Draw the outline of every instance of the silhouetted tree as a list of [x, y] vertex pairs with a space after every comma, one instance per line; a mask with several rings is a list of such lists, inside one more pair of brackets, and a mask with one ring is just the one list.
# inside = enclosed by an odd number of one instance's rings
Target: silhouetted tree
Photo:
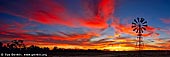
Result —
[[1, 41], [0, 43], [0, 48], [4, 47], [3, 46], [3, 43]]
[[24, 45], [23, 40], [14, 40], [12, 41], [10, 42], [12, 43], [7, 43], [7, 47], [10, 48], [21, 48], [19, 49], [24, 48], [25, 48], [25, 43]]
[[58, 47], [55, 47], [51, 50], [55, 50], [54, 51], [58, 49]]
[[3, 48], [3, 44], [4, 43], [0, 42], [0, 54], [2, 52]]
[[7, 47], [11, 49], [16, 48], [17, 48], [15, 44], [11, 43], [7, 43]]
[[49, 53], [50, 49], [48, 47], [44, 47], [42, 51], [45, 53]]
[[47, 47], [42, 48], [47, 51], [49, 51], [49, 48]]

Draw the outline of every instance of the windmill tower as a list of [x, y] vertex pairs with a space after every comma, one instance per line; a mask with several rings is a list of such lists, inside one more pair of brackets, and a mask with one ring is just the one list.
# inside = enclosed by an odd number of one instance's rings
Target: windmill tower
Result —
[[140, 51], [142, 49], [144, 45], [143, 41], [142, 34], [144, 31], [145, 29], [146, 31], [147, 24], [147, 20], [146, 22], [144, 18], [136, 18], [138, 19], [134, 19], [132, 23], [133, 32], [134, 30], [137, 34], [137, 39], [138, 41], [136, 42], [136, 46]]

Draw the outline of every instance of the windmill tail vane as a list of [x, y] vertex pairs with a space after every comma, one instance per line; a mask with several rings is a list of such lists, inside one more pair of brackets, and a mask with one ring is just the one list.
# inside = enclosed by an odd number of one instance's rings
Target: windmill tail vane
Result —
[[132, 24], [133, 32], [134, 30], [137, 34], [137, 39], [138, 41], [136, 43], [136, 47], [139, 48], [140, 51], [142, 49], [144, 45], [142, 36], [142, 32], [143, 34], [146, 29], [147, 25], [147, 20], [146, 22], [144, 18], [137, 18], [133, 20]]

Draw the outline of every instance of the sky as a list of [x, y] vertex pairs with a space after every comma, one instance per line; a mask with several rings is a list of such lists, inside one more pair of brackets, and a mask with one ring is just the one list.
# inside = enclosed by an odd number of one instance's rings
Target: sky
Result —
[[132, 26], [132, 21], [138, 17], [139, 18], [143, 18], [148, 22], [147, 25], [146, 29], [142, 35], [144, 46], [143, 50], [170, 50], [170, 15], [170, 1], [168, 0], [0, 0], [0, 41], [4, 43], [8, 43], [13, 40], [24, 40], [24, 42], [27, 46], [32, 45], [36, 45], [42, 47], [49, 47], [51, 48], [55, 46], [62, 48], [67, 48], [90, 49], [101, 49], [99, 50], [107, 49], [115, 51], [134, 50], [136, 49], [137, 35], [131, 26]]

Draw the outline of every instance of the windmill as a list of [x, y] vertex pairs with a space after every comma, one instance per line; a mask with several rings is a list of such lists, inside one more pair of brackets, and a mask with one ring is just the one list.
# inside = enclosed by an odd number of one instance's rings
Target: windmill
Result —
[[138, 41], [136, 43], [137, 48], [139, 48], [139, 51], [142, 47], [143, 49], [144, 44], [142, 40], [143, 40], [142, 35], [142, 34], [144, 31], [145, 29], [146, 31], [147, 24], [147, 20], [146, 22], [144, 18], [136, 18], [138, 19], [134, 19], [132, 23], [133, 32], [134, 30], [137, 34], [137, 39]]

